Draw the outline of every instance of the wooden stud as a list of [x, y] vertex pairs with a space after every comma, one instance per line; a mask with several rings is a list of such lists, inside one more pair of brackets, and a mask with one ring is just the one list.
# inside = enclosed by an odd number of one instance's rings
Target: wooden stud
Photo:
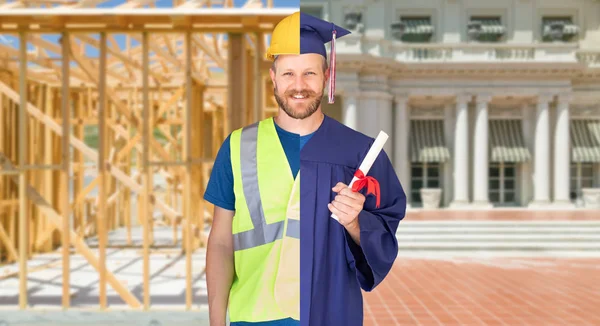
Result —
[[99, 192], [98, 194], [99, 204], [98, 203], [97, 231], [99, 243], [99, 262], [100, 266], [99, 281], [99, 299], [101, 309], [107, 309], [106, 284], [106, 237], [107, 233], [106, 226], [107, 215], [106, 198], [107, 185], [106, 178], [106, 134], [106, 126], [105, 122], [106, 108], [106, 76], [105, 72], [106, 68], [106, 33], [102, 32], [100, 35], [100, 58], [98, 81], [98, 94], [99, 99], [98, 108], [99, 129], [98, 160]]
[[263, 76], [261, 66], [263, 56], [263, 52], [262, 50], [264, 46], [263, 42], [264, 38], [262, 33], [255, 33], [256, 42], [255, 47], [254, 66], [253, 64], [254, 72], [253, 70], [254, 76], [254, 121], [258, 121], [261, 120], [262, 113], [263, 109], [262, 97], [263, 91], [263, 82], [262, 84]]
[[[29, 229], [26, 191], [27, 179], [27, 170], [20, 170], [18, 186], [19, 198], [19, 281], [20, 288], [19, 295], [19, 305], [21, 309], [26, 309], [28, 303], [27, 292], [27, 265], [29, 242], [28, 231]], [[26, 161], [27, 148], [26, 133], [27, 121], [27, 104], [28, 99], [27, 80], [27, 34], [23, 31], [19, 31], [20, 49], [20, 67], [19, 78], [20, 100], [18, 115], [18, 123], [19, 127], [18, 132], [18, 162], [19, 166], [23, 166], [28, 163]]]
[[191, 76], [192, 64], [192, 53], [191, 32], [185, 32], [186, 60], [185, 66], [186, 72], [186, 89], [185, 123], [184, 128], [185, 132], [184, 145], [184, 153], [186, 172], [184, 176], [185, 180], [184, 189], [184, 215], [187, 221], [185, 225], [185, 236], [186, 268], [186, 309], [190, 310], [192, 302], [192, 236], [191, 232], [192, 218], [191, 206], [193, 201], [192, 196], [192, 192], [191, 173], [192, 175], [191, 162], [192, 158], [191, 153], [191, 143], [192, 131], [191, 129], [193, 101], [193, 81]]
[[[77, 197], [84, 187], [85, 178], [84, 161], [83, 156], [80, 151], [74, 151], [74, 159], [81, 168], [75, 172], [74, 193], [74, 197]], [[79, 204], [75, 204], [72, 208], [75, 213], [74, 217], [75, 223], [74, 227], [76, 228], [79, 235], [83, 237], [84, 214], [83, 213], [83, 201]], [[75, 116], [81, 117], [85, 117], [84, 105], [87, 94], [86, 90], [80, 90], [77, 95], [77, 100], [75, 103]], [[85, 125], [76, 125], [74, 132], [74, 138], [83, 140], [85, 131]]]
[[229, 124], [225, 134], [242, 127], [246, 124], [244, 112], [245, 102], [244, 90], [248, 87], [244, 83], [246, 73], [243, 68], [243, 64], [246, 53], [244, 45], [244, 34], [238, 33], [228, 33], [228, 40], [229, 44], [228, 53], [228, 79], [229, 91], [227, 105], [227, 121]]
[[[62, 48], [63, 46], [62, 69], [63, 84], [62, 93], [62, 116], [63, 122], [62, 151], [63, 155], [62, 159], [63, 167], [61, 174], [62, 182], [65, 186], [62, 205], [62, 216], [63, 222], [62, 227], [64, 231], [71, 231], [70, 218], [71, 211], [70, 206], [69, 193], [70, 157], [70, 137], [71, 133], [70, 126], [70, 90], [69, 71], [70, 73], [69, 50], [70, 46], [68, 34], [65, 31], [62, 35]], [[70, 232], [62, 232], [63, 288], [62, 302], [64, 308], [68, 308], [70, 304]]]
[[150, 187], [151, 170], [148, 165], [149, 157], [149, 140], [150, 136], [149, 123], [149, 89], [148, 91], [149, 57], [148, 32], [144, 31], [142, 34], [143, 58], [143, 90], [142, 94], [143, 100], [142, 114], [143, 118], [143, 128], [142, 136], [143, 140], [142, 151], [142, 182], [143, 186], [142, 193], [142, 200], [143, 206], [141, 210], [142, 214], [141, 220], [143, 224], [143, 282], [144, 310], [148, 310], [150, 304], [149, 281], [149, 219], [152, 218], [149, 208], [150, 204], [150, 192], [152, 191]]

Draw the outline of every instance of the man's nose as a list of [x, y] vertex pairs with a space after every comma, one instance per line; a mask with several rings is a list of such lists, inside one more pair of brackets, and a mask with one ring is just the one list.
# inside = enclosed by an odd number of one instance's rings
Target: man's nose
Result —
[[300, 91], [306, 88], [306, 82], [303, 74], [298, 74], [294, 80], [293, 88], [298, 91]]

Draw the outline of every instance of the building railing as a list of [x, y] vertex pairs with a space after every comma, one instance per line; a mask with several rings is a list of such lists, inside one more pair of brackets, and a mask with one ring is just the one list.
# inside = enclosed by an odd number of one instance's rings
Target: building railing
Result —
[[561, 63], [581, 63], [590, 67], [600, 67], [600, 49], [581, 49], [578, 44], [572, 43], [511, 44], [479, 43], [402, 43], [385, 40], [377, 40], [362, 38], [350, 39], [346, 42], [340, 42], [338, 53], [360, 54], [364, 51], [374, 55], [395, 59], [396, 61], [409, 63], [413, 62], [426, 63], [455, 62], [538, 62]]
[[[397, 60], [407, 62], [420, 62], [424, 61], [431, 62], [477, 62], [502, 61], [521, 62], [525, 61], [546, 62], [578, 62], [580, 57], [576, 55], [580, 51], [577, 45], [573, 44], [529, 44], [525, 45], [511, 44], [443, 44], [439, 43], [433, 44], [390, 44], [387, 51], [387, 55], [392, 57]], [[585, 55], [586, 60], [595, 60], [594, 56]]]
[[587, 67], [594, 68], [599, 68], [600, 66], [600, 50], [578, 50], [576, 54], [577, 58], [578, 61], [585, 64]]

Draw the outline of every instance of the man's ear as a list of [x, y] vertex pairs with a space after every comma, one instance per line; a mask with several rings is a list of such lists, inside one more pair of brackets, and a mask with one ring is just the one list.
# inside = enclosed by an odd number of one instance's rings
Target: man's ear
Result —
[[272, 68], [269, 69], [270, 77], [271, 79], [273, 84], [275, 84], [275, 73]]

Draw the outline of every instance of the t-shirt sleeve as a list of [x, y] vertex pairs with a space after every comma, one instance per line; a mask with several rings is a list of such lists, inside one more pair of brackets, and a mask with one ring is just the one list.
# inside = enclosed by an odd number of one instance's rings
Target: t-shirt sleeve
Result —
[[204, 199], [213, 204], [222, 208], [233, 211], [235, 210], [235, 197], [233, 185], [233, 175], [230, 154], [230, 136], [228, 136], [223, 143], [216, 156], [209, 181], [204, 195]]

